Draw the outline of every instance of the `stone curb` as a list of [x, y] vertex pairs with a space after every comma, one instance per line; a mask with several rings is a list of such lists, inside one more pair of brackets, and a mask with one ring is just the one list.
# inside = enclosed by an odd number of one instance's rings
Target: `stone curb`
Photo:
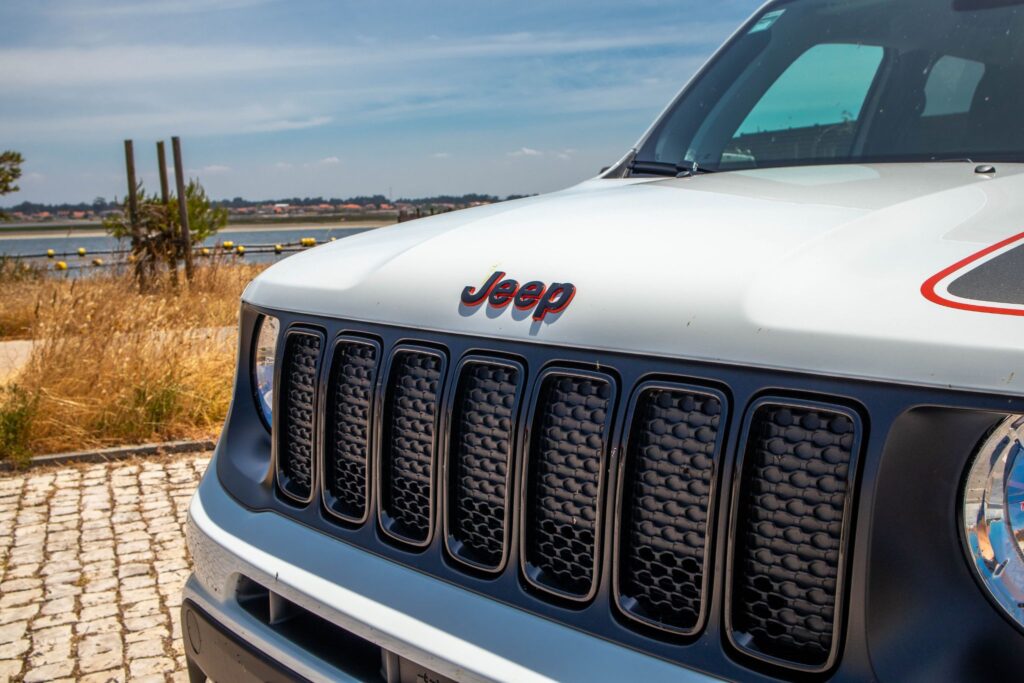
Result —
[[132, 446], [117, 447], [85, 451], [60, 453], [32, 457], [25, 466], [21, 467], [9, 462], [0, 462], [0, 472], [9, 472], [51, 465], [62, 465], [76, 463], [91, 463], [108, 462], [148, 456], [207, 451], [213, 450], [216, 444], [213, 440], [178, 441]]

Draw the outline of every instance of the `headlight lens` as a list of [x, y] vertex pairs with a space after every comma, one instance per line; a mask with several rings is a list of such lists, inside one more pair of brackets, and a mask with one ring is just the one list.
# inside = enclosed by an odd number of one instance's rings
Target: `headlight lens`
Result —
[[271, 316], [263, 316], [258, 323], [258, 329], [256, 343], [253, 355], [253, 384], [255, 388], [257, 405], [263, 420], [268, 429], [272, 426], [272, 415], [274, 380], [274, 368], [279, 327], [278, 319]]
[[1024, 416], [1016, 415], [1006, 419], [986, 441], [979, 451], [969, 473], [964, 498], [963, 516], [970, 560], [981, 580], [997, 603], [1020, 625], [1024, 625], [1024, 442]]

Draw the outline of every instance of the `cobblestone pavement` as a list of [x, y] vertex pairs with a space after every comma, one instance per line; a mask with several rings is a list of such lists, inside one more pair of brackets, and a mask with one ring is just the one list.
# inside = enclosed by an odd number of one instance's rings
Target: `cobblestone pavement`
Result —
[[188, 502], [210, 457], [191, 454], [126, 462], [64, 467], [0, 476], [0, 681], [187, 681], [179, 620], [180, 592], [190, 570], [183, 536]]

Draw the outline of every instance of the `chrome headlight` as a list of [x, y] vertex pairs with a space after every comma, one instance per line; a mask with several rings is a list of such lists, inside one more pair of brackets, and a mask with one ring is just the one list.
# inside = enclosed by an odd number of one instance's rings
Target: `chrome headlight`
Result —
[[278, 320], [271, 316], [263, 316], [257, 324], [258, 328], [252, 363], [252, 379], [255, 390], [257, 407], [264, 422], [269, 430], [272, 424], [272, 415], [276, 350], [279, 328]]
[[964, 498], [963, 517], [970, 560], [983, 585], [1004, 611], [1020, 625], [1024, 626], [1024, 442], [1024, 416], [1016, 415], [1005, 419], [982, 446], [975, 458], [968, 476]]

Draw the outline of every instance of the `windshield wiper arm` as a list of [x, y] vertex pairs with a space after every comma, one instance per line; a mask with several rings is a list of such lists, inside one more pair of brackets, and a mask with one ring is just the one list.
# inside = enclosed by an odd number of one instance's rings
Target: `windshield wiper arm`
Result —
[[685, 164], [677, 164], [665, 162], [634, 160], [630, 166], [631, 173], [635, 173], [682, 178], [716, 172], [709, 169], [704, 168], [695, 162], [689, 162]]
[[685, 165], [676, 165], [677, 172], [676, 175], [677, 178], [683, 178], [703, 174], [714, 173], [715, 171], [702, 167], [695, 161]]

